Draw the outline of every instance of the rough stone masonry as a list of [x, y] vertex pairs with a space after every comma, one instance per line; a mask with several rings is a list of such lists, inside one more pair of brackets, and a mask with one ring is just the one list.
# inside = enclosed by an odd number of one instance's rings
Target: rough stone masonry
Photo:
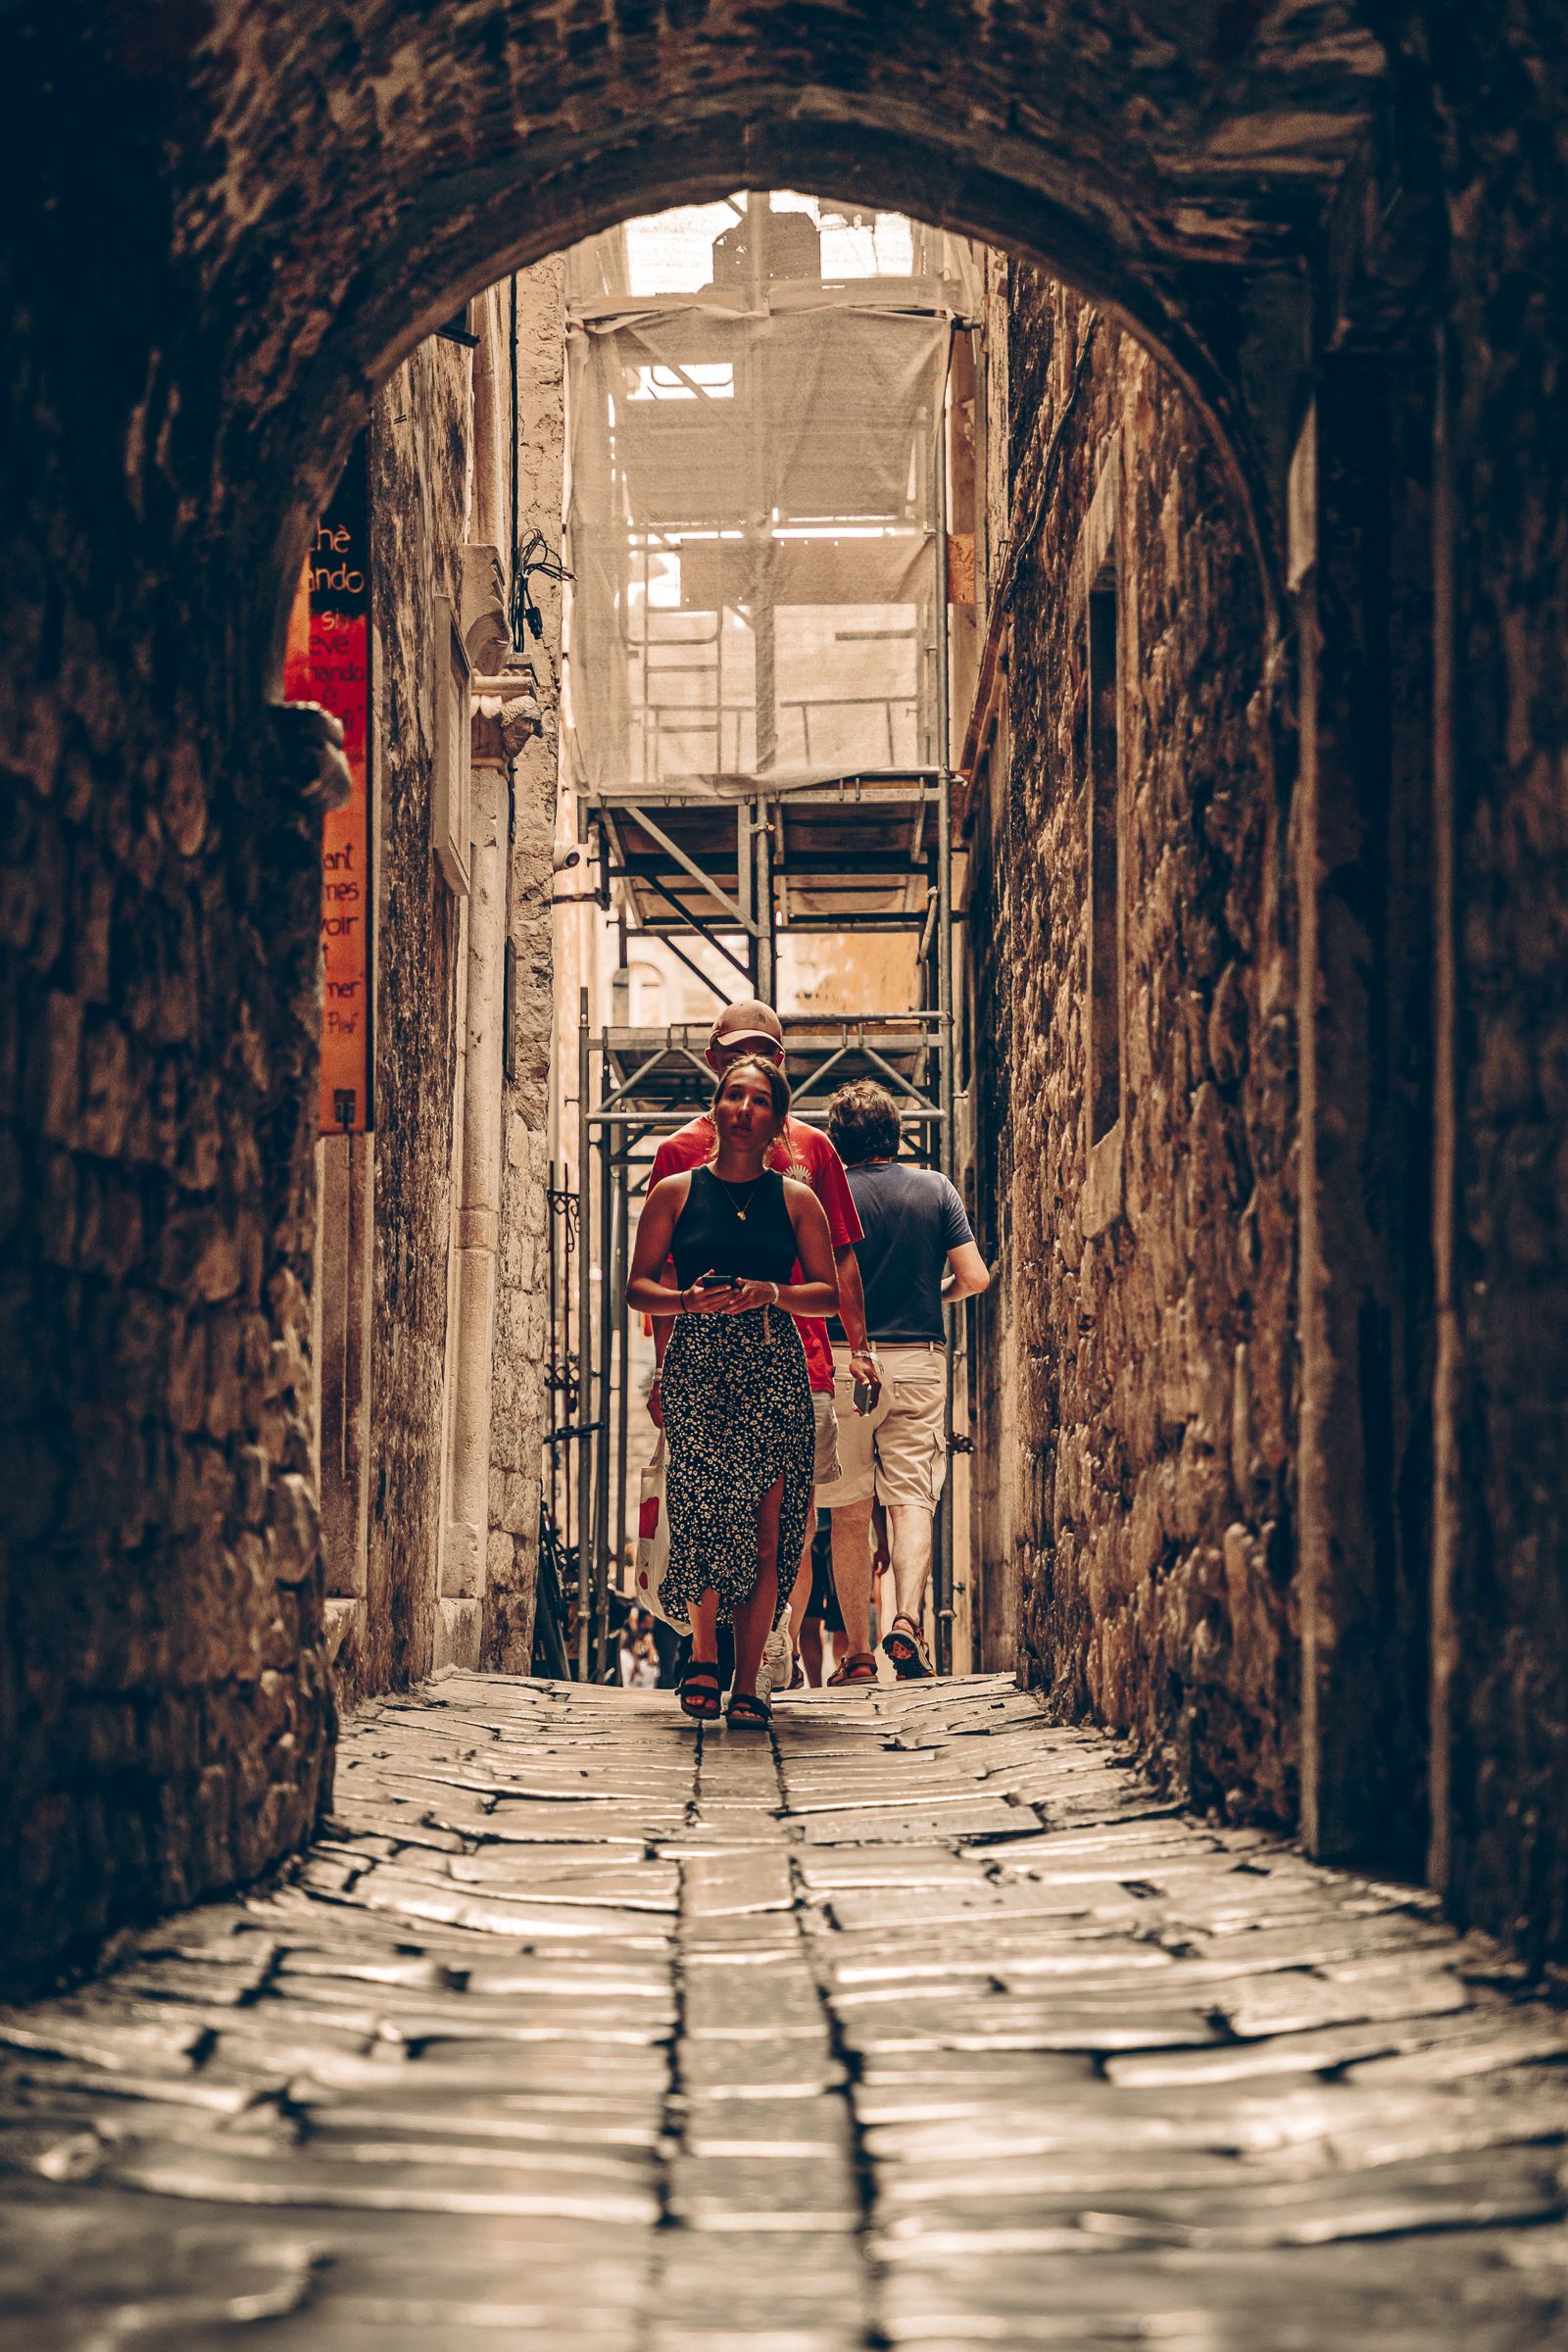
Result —
[[[981, 1452], [992, 1498], [982, 1544], [999, 1568], [1010, 1523], [1022, 1672], [1049, 1689], [1057, 1709], [1138, 1732], [1152, 1759], [1199, 1801], [1288, 1822], [1298, 1805], [1298, 1627], [1289, 1560], [1296, 1418], [1293, 957], [1255, 574], [1204, 427], [1168, 374], [1093, 308], [1033, 270], [1013, 270], [988, 314], [1010, 407], [993, 446], [993, 547], [1016, 548], [1004, 529], [1019, 487], [1040, 502], [1011, 598], [1006, 754], [992, 760], [972, 817], [977, 870], [970, 921], [981, 1046], [977, 1122], [986, 1139], [975, 1194], [1003, 1278], [980, 1317]], [[1117, 869], [1107, 927], [1097, 934], [1091, 862], [1098, 727], [1115, 770], [1100, 856]], [[1107, 958], [1109, 1076], [1101, 1135], [1092, 1135], [1093, 965]], [[1108, 677], [1091, 676], [1091, 598], [1114, 604]]]
[[[1098, 1664], [1102, 1696], [1138, 1684], [1137, 1642], [1220, 1625], [1252, 1682], [1227, 1690], [1218, 1632], [1200, 1687], [1218, 1779], [1251, 1755], [1269, 1802], [1299, 1748], [1302, 1820], [1319, 1850], [1355, 1852], [1402, 1787], [1425, 1866], [1458, 1908], [1548, 1955], [1568, 1942], [1568, 1647], [1561, 1639], [1561, 1530], [1568, 1517], [1568, 1198], [1561, 1157], [1568, 504], [1564, 492], [1564, 27], [1545, 0], [1176, 9], [1118, 0], [1036, 20], [956, 0], [941, 12], [808, 11], [774, 0], [578, 17], [548, 5], [405, 9], [377, 0], [75, 15], [16, 0], [0, 22], [11, 351], [0, 419], [13, 475], [0, 567], [0, 1301], [6, 1322], [0, 1734], [8, 1979], [29, 1981], [108, 1929], [244, 1876], [302, 1838], [324, 1791], [332, 1738], [309, 1410], [320, 739], [276, 710], [284, 615], [314, 517], [375, 391], [469, 291], [627, 212], [741, 184], [819, 186], [930, 214], [1038, 260], [1148, 343], [1191, 398], [1249, 550], [1276, 791], [1289, 792], [1297, 1096], [1295, 1288], [1243, 1318], [1263, 1433], [1299, 1344], [1295, 1517], [1283, 1472], [1240, 1497], [1249, 1609], [1280, 1528], [1300, 1626], [1300, 1722], [1256, 1730], [1289, 1666], [1275, 1641], [1241, 1640], [1206, 1537], [1160, 1536], [1187, 1600], [1139, 1619], [1097, 1481], [1158, 1495], [1144, 1355], [1115, 1369], [1080, 1346], [1066, 1364], [1065, 1479], [1034, 1454], [1017, 1538], [1037, 1554], [1063, 1507], [1114, 1623]], [[1218, 1205], [1276, 1134], [1257, 1088], [1263, 973], [1244, 971], [1249, 1071], [1177, 1111]], [[1159, 1034], [1197, 1068], [1246, 906], [1215, 922], [1198, 1006]], [[1406, 1626], [1427, 1713], [1380, 1704], [1388, 1626]], [[1394, 908], [1424, 992], [1413, 1030], [1377, 949]], [[1068, 1704], [1088, 1694], [1089, 1643], [1068, 1588], [1060, 1620]], [[1268, 822], [1250, 810], [1230, 851], [1257, 907]], [[1361, 427], [1412, 392], [1391, 473]], [[1089, 1313], [1118, 1327], [1103, 1244], [1086, 1254]], [[1390, 1234], [1416, 1236], [1400, 1301], [1379, 1294]], [[1189, 1484], [1231, 1475], [1224, 1452], [1184, 1440]], [[1388, 1040], [1431, 1029], [1414, 1086]], [[1409, 1113], [1396, 1149], [1367, 1103]], [[1392, 515], [1355, 486], [1407, 486]], [[1209, 1227], [1159, 1238], [1209, 1250]]]

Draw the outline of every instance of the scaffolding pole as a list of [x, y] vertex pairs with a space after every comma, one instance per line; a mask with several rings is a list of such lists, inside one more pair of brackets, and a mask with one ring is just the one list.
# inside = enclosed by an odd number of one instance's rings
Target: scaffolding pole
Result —
[[579, 990], [578, 1058], [578, 1331], [579, 1364], [577, 1390], [578, 1431], [578, 1487], [575, 1534], [576, 1539], [578, 1602], [578, 1681], [591, 1680], [590, 1539], [593, 1394], [591, 1297], [590, 1198], [591, 1177], [589, 992], [585, 985]]
[[[935, 537], [936, 732], [939, 762], [937, 816], [937, 970], [939, 1144], [941, 1172], [952, 1182], [956, 1172], [956, 1141], [953, 1017], [952, 842], [949, 638], [946, 381], [935, 439]], [[955, 1608], [955, 1567], [953, 1477], [955, 1350], [950, 1330], [944, 1353], [945, 1377], [944, 1424], [947, 1475], [938, 1515], [933, 1611], [938, 1672], [952, 1672]]]
[[756, 900], [758, 919], [754, 936], [757, 996], [760, 1001], [771, 1004], [775, 991], [776, 969], [775, 893], [772, 849], [772, 813], [767, 800], [760, 798], [754, 806], [754, 841], [756, 859]]
[[[949, 773], [943, 768], [939, 804], [937, 961], [938, 969], [940, 1168], [951, 1183], [956, 1173], [956, 1104], [953, 1041], [952, 849]], [[934, 1610], [938, 1667], [940, 1672], [952, 1672], [953, 1650], [955, 1559], [953, 1477], [954, 1396], [956, 1349], [951, 1329], [945, 1352], [945, 1434], [948, 1473], [939, 1513]]]
[[629, 1267], [629, 1216], [631, 1158], [636, 1139], [629, 1139], [620, 1183], [615, 1189], [614, 1322], [620, 1353], [616, 1391], [619, 1406], [615, 1446], [615, 1479], [613, 1491], [612, 1523], [616, 1532], [617, 1548], [624, 1543], [627, 1526], [628, 1433], [631, 1394], [630, 1320], [625, 1301]]
[[[615, 1222], [615, 1190], [608, 1161], [600, 1170], [599, 1199], [599, 1277], [600, 1283], [598, 1371], [595, 1403], [595, 1459], [593, 1553], [594, 1679], [602, 1680], [608, 1668], [610, 1649], [609, 1603], [610, 1579], [611, 1408], [614, 1316], [613, 1241]], [[600, 1065], [609, 1070], [608, 1032], [601, 1031]]]

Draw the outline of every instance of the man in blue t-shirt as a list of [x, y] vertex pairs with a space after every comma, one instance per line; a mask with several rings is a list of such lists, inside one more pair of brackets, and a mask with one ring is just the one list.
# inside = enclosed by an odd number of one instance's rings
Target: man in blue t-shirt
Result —
[[817, 1488], [817, 1505], [831, 1512], [834, 1580], [852, 1650], [829, 1680], [835, 1685], [875, 1682], [877, 1669], [867, 1642], [872, 1578], [870, 1533], [873, 1501], [885, 1506], [898, 1612], [881, 1646], [902, 1680], [934, 1672], [923, 1629], [923, 1608], [932, 1556], [932, 1526], [947, 1471], [945, 1303], [985, 1290], [991, 1280], [956, 1188], [936, 1171], [898, 1161], [901, 1122], [894, 1099], [872, 1081], [858, 1081], [840, 1090], [828, 1108], [828, 1132], [844, 1165], [864, 1237], [855, 1247], [864, 1293], [868, 1351], [876, 1361], [881, 1384], [867, 1414], [856, 1413], [848, 1346], [832, 1325], [841, 1476]]

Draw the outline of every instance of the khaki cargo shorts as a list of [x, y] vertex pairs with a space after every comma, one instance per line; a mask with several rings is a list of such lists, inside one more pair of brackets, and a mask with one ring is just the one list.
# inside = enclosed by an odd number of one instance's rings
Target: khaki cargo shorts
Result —
[[947, 1473], [945, 1419], [947, 1374], [945, 1349], [941, 1346], [876, 1345], [873, 1349], [882, 1372], [882, 1392], [872, 1412], [862, 1417], [855, 1412], [848, 1349], [835, 1348], [835, 1401], [842, 1473], [834, 1482], [817, 1486], [816, 1502], [827, 1510], [876, 1498], [887, 1504], [908, 1504], [934, 1509], [941, 1496]]
[[812, 1391], [815, 1446], [813, 1469], [813, 1487], [839, 1480], [841, 1471], [836, 1396], [824, 1392]]

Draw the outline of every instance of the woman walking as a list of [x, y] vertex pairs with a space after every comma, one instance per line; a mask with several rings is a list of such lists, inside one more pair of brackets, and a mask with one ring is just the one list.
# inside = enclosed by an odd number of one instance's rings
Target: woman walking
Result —
[[[824, 1316], [837, 1309], [837, 1275], [826, 1217], [811, 1189], [765, 1167], [765, 1155], [788, 1116], [791, 1093], [781, 1071], [766, 1062], [745, 1059], [728, 1068], [711, 1099], [717, 1150], [711, 1164], [668, 1177], [653, 1188], [640, 1220], [626, 1297], [633, 1309], [676, 1320], [662, 1371], [670, 1553], [660, 1600], [692, 1624], [692, 1657], [680, 1690], [683, 1710], [696, 1721], [712, 1721], [721, 1710], [716, 1628], [733, 1623], [737, 1663], [728, 1718], [734, 1726], [766, 1727], [771, 1711], [756, 1690], [765, 1638], [789, 1603], [789, 1590], [779, 1591], [778, 1560], [798, 1561], [810, 1500], [815, 1446], [814, 1420], [805, 1354], [791, 1315]], [[677, 1283], [662, 1279], [672, 1255]]]

